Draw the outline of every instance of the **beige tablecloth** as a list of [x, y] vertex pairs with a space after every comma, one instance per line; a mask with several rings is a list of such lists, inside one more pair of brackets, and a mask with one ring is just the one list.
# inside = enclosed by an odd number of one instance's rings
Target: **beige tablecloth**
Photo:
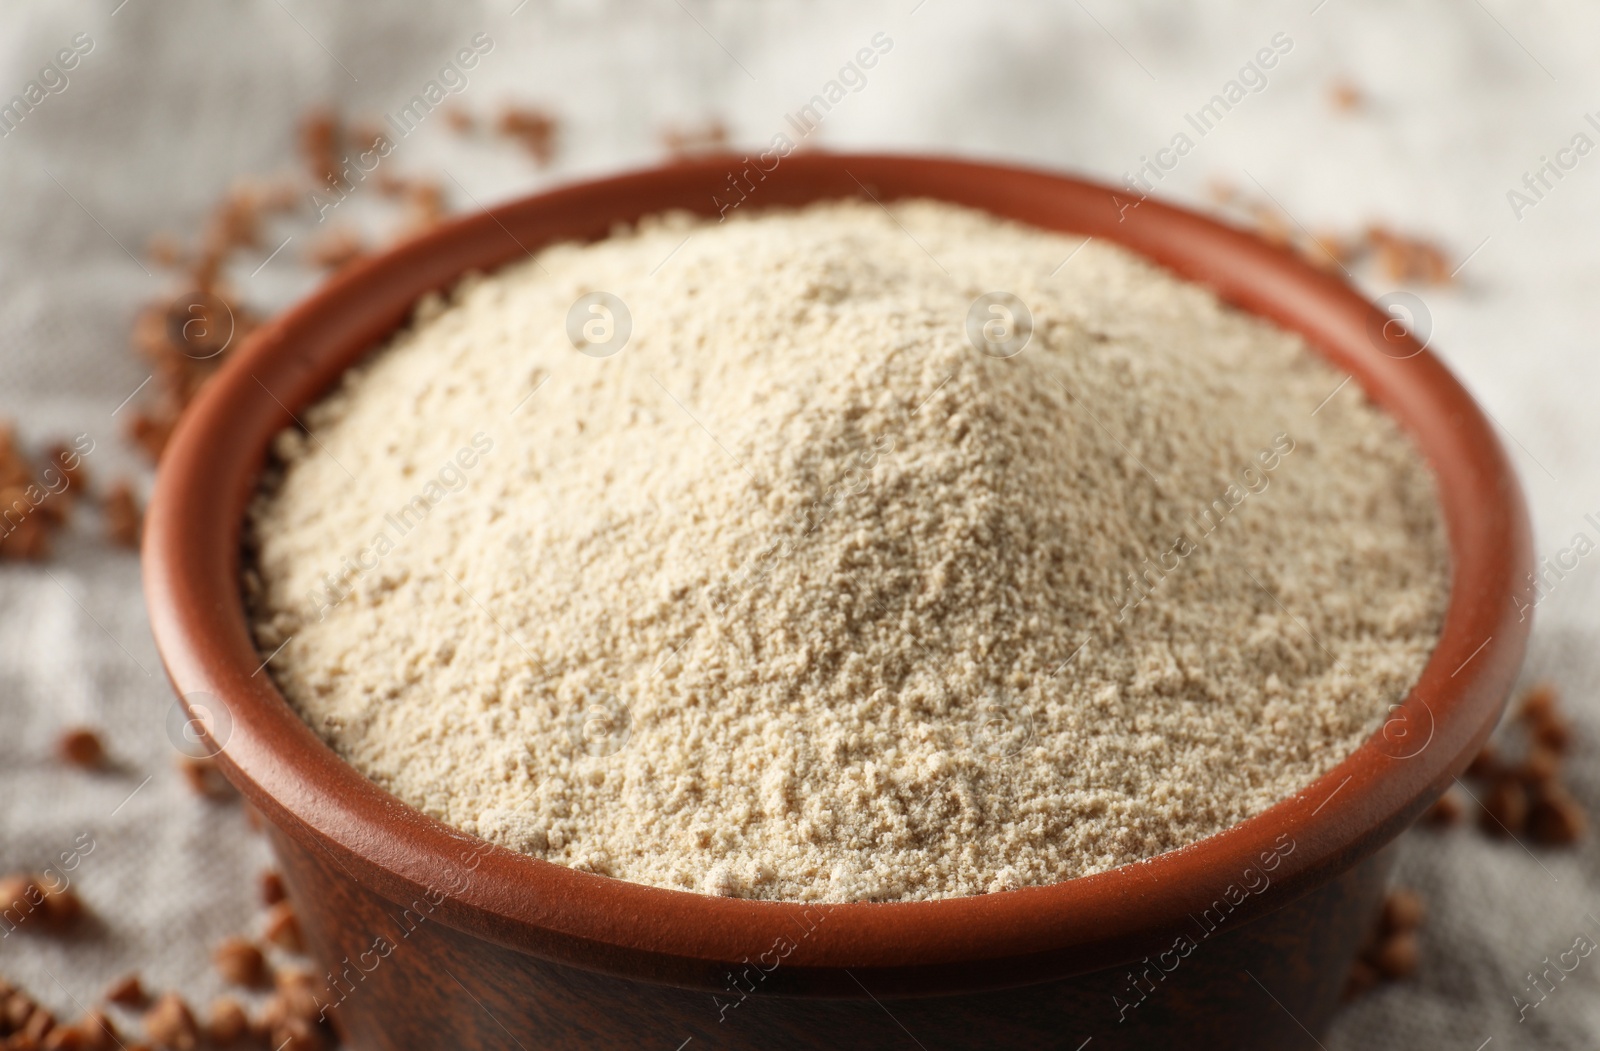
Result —
[[[1119, 180], [1185, 133], [1194, 146], [1159, 176], [1159, 193], [1199, 203], [1214, 176], [1276, 203], [1299, 225], [1350, 229], [1374, 219], [1436, 236], [1463, 265], [1455, 288], [1422, 290], [1436, 348], [1496, 417], [1534, 504], [1541, 553], [1563, 547], [1600, 505], [1600, 415], [1593, 410], [1600, 275], [1593, 237], [1600, 211], [1600, 157], [1564, 151], [1581, 135], [1599, 143], [1600, 73], [1593, 56], [1600, 9], [1564, 0], [1535, 5], [1347, 0], [1211, 3], [1198, 11], [1153, 0], [963, 4], [951, 0], [770, 4], [670, 0], [585, 4], [570, 0], [332, 6], [299, 0], [59, 0], [8, 4], [0, 16], [0, 100], [32, 91], [31, 109], [0, 114], [0, 411], [32, 438], [91, 436], [90, 473], [148, 478], [121, 437], [128, 399], [149, 373], [125, 348], [132, 311], [168, 286], [137, 259], [152, 232], [190, 229], [236, 175], [290, 169], [296, 114], [321, 99], [376, 118], [395, 111], [479, 32], [494, 43], [456, 96], [467, 109], [488, 113], [509, 97], [544, 104], [564, 118], [558, 163], [542, 173], [517, 151], [452, 137], [437, 119], [408, 134], [391, 160], [397, 171], [449, 172], [480, 202], [660, 158], [659, 129], [723, 116], [739, 144], [763, 144], [879, 32], [893, 47], [826, 116], [812, 141], [831, 147], [942, 151], [1028, 162]], [[203, 999], [220, 990], [206, 959], [211, 942], [259, 923], [253, 880], [268, 858], [236, 809], [195, 799], [177, 777], [163, 722], [171, 701], [147, 632], [135, 556], [105, 547], [84, 515], [48, 565], [0, 564], [0, 870], [38, 868], [91, 844], [71, 875], [95, 919], [65, 941], [14, 933], [0, 940], [0, 967], [65, 1015], [129, 968]], [[1600, 1047], [1600, 957], [1587, 960], [1521, 1021], [1512, 997], [1531, 999], [1526, 976], [1584, 932], [1600, 939], [1600, 850], [1527, 851], [1465, 829], [1405, 836], [1400, 878], [1424, 892], [1431, 906], [1420, 973], [1345, 1010], [1328, 1048]], [[1596, 567], [1582, 562], [1542, 602], [1526, 675], [1562, 683], [1579, 724], [1570, 781], [1583, 802], [1600, 814]], [[310, 237], [302, 224], [286, 249], [251, 276], [267, 252], [247, 259], [239, 281], [251, 301], [275, 306], [302, 292], [314, 278], [296, 260]], [[60, 726], [79, 721], [105, 726], [117, 767], [94, 777], [61, 768], [50, 754]], [[1360, 87], [1365, 105], [1347, 114], [1329, 103], [1335, 78]], [[1190, 120], [1233, 79], [1248, 89], [1227, 111]], [[1271, 70], [1242, 71], [1279, 34], [1291, 45]], [[377, 214], [359, 191], [340, 213], [363, 222]], [[1393, 288], [1363, 275], [1373, 295]]]

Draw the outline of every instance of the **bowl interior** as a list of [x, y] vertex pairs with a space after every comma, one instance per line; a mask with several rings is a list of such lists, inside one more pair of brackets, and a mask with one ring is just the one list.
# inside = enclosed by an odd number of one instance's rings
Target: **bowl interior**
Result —
[[[1521, 661], [1527, 629], [1509, 598], [1532, 562], [1523, 501], [1506, 455], [1481, 412], [1443, 366], [1414, 340], [1372, 337], [1388, 319], [1345, 284], [1241, 232], [1181, 209], [1048, 173], [942, 159], [808, 153], [777, 159], [715, 158], [591, 182], [479, 211], [345, 271], [241, 346], [186, 415], [165, 454], [146, 528], [144, 581], [157, 643], [175, 688], [192, 712], [209, 711], [224, 771], [283, 832], [330, 854], [353, 878], [398, 903], [434, 888], [455, 888], [436, 914], [446, 924], [502, 944], [615, 973], [720, 989], [719, 966], [762, 950], [808, 915], [828, 916], [785, 962], [792, 975], [868, 969], [885, 991], [974, 985], [972, 963], [984, 963], [980, 985], [1036, 980], [1135, 958], [1169, 939], [1247, 869], [1292, 842], [1258, 908], [1271, 910], [1351, 867], [1398, 834], [1460, 772], [1494, 725]], [[1452, 592], [1440, 641], [1412, 694], [1357, 752], [1295, 796], [1215, 836], [1144, 862], [1050, 886], [927, 902], [819, 905], [721, 899], [607, 879], [493, 847], [406, 807], [342, 762], [295, 715], [259, 668], [238, 586], [241, 523], [272, 436], [406, 319], [416, 298], [473, 270], [491, 270], [554, 241], [603, 237], [615, 223], [672, 208], [714, 216], [729, 198], [730, 176], [744, 191], [741, 209], [843, 197], [943, 199], [1042, 227], [1112, 240], [1214, 290], [1228, 302], [1297, 331], [1409, 431], [1436, 474], [1452, 557]]]

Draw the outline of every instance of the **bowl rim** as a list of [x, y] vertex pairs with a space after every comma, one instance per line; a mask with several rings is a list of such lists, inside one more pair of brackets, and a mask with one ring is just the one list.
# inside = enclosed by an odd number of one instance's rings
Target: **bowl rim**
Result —
[[[1519, 668], [1529, 627], [1511, 600], [1532, 564], [1530, 529], [1517, 477], [1488, 420], [1441, 362], [1408, 335], [1381, 350], [1369, 333], [1389, 319], [1348, 284], [1251, 235], [1190, 211], [1084, 180], [1040, 170], [929, 156], [808, 152], [758, 160], [720, 156], [581, 182], [477, 210], [344, 270], [242, 343], [184, 414], [165, 452], [147, 517], [142, 571], [153, 635], [183, 709], [213, 729], [218, 767], [279, 830], [331, 857], [351, 879], [396, 904], [438, 898], [433, 918], [481, 939], [588, 969], [690, 987], [723, 988], [725, 970], [781, 943], [788, 987], [852, 992], [840, 975], [871, 973], [876, 990], [925, 992], [1023, 983], [1100, 968], [1160, 949], [1254, 872], [1268, 885], [1244, 896], [1251, 916], [1264, 914], [1329, 881], [1393, 839], [1462, 771], [1494, 727]], [[1151, 859], [1051, 885], [931, 901], [825, 904], [717, 898], [592, 875], [489, 844], [410, 808], [341, 761], [283, 701], [249, 635], [240, 586], [242, 521], [272, 435], [403, 321], [419, 295], [473, 270], [491, 270], [551, 241], [602, 237], [612, 224], [676, 206], [716, 215], [738, 174], [754, 208], [840, 197], [936, 197], [1035, 225], [1111, 240], [1217, 292], [1228, 303], [1301, 333], [1319, 354], [1347, 373], [1418, 442], [1436, 477], [1451, 555], [1451, 591], [1441, 636], [1415, 688], [1356, 752], [1288, 799], [1220, 833]]]

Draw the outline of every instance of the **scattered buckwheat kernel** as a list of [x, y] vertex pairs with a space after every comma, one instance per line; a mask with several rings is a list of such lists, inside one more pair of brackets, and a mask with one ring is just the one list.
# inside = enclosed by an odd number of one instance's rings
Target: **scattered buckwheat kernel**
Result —
[[1256, 234], [1269, 243], [1282, 248], [1292, 245], [1294, 232], [1288, 221], [1274, 208], [1265, 204], [1259, 204], [1252, 209], [1252, 215], [1256, 228]]
[[1559, 696], [1554, 684], [1547, 682], [1540, 682], [1529, 689], [1522, 699], [1518, 710], [1519, 718], [1537, 724], [1556, 714], [1559, 701]]
[[237, 794], [229, 782], [224, 778], [213, 759], [184, 756], [177, 759], [177, 764], [192, 791], [206, 798], [217, 801], [226, 801], [236, 798]]
[[1390, 890], [1386, 896], [1380, 913], [1364, 938], [1345, 984], [1342, 997], [1346, 1001], [1355, 999], [1382, 981], [1395, 980], [1410, 974], [1415, 970], [1420, 954], [1416, 932], [1425, 920], [1426, 909], [1421, 897], [1412, 890], [1397, 887]]
[[146, 1034], [157, 1043], [175, 1051], [194, 1051], [199, 1042], [199, 1030], [191, 1011], [183, 999], [176, 992], [168, 992], [161, 995], [143, 1016], [143, 1024]]
[[500, 134], [513, 139], [522, 145], [541, 168], [548, 166], [555, 157], [559, 125], [554, 116], [543, 110], [534, 107], [518, 106], [507, 106], [502, 111], [496, 123], [496, 129]]
[[230, 937], [219, 944], [212, 955], [218, 971], [226, 981], [239, 986], [255, 986], [261, 984], [267, 976], [266, 960], [260, 949], [248, 940], [241, 937]]
[[286, 900], [273, 906], [269, 911], [264, 930], [264, 936], [271, 943], [289, 952], [298, 953], [304, 952], [304, 944], [297, 916], [291, 904]]
[[1358, 959], [1353, 962], [1341, 995], [1341, 1000], [1347, 1002], [1357, 999], [1382, 981], [1382, 976], [1374, 966], [1363, 959]]
[[80, 898], [70, 885], [63, 885], [59, 887], [44, 887], [43, 908], [46, 920], [49, 924], [58, 929], [72, 925], [82, 916], [84, 909]]
[[1561, 753], [1538, 740], [1530, 745], [1516, 773], [1530, 786], [1553, 780], [1559, 775], [1562, 758]]
[[15, 873], [0, 878], [0, 912], [24, 916], [31, 915], [34, 910], [43, 907], [44, 891], [34, 875], [23, 873]]
[[158, 232], [150, 237], [146, 244], [145, 252], [147, 260], [152, 264], [163, 269], [175, 268], [182, 263], [185, 253], [182, 243], [176, 236], [168, 232]]
[[1463, 816], [1464, 808], [1461, 799], [1451, 790], [1441, 796], [1424, 815], [1424, 820], [1431, 824], [1441, 826], [1452, 826], [1458, 823]]
[[1486, 832], [1496, 836], [1516, 836], [1524, 827], [1528, 812], [1528, 798], [1526, 788], [1514, 776], [1502, 775], [1497, 778], [1483, 798], [1480, 825]]
[[1420, 958], [1420, 950], [1416, 933], [1409, 931], [1397, 933], [1381, 941], [1371, 960], [1373, 965], [1385, 978], [1394, 979], [1406, 977], [1415, 972]]
[[105, 494], [102, 507], [107, 538], [115, 545], [137, 550], [142, 533], [142, 514], [130, 483], [119, 479]]
[[1329, 99], [1334, 109], [1340, 112], [1349, 113], [1361, 109], [1364, 103], [1363, 94], [1355, 84], [1348, 80], [1341, 79], [1333, 82], [1329, 88]]
[[315, 240], [307, 251], [306, 260], [315, 266], [336, 270], [345, 266], [364, 255], [367, 249], [364, 241], [358, 232], [351, 228], [342, 226], [330, 229]]
[[81, 1026], [76, 1024], [58, 1026], [49, 1032], [38, 1047], [43, 1051], [89, 1051], [90, 1046], [87, 1035]]
[[206, 1027], [207, 1038], [216, 1046], [229, 1046], [249, 1035], [251, 1026], [246, 1011], [236, 999], [226, 996], [216, 998], [211, 1004]]
[[114, 982], [105, 992], [105, 999], [109, 1002], [126, 1007], [135, 1007], [142, 1006], [147, 998], [140, 979], [137, 974], [129, 974]]
[[269, 870], [262, 873], [260, 880], [260, 896], [264, 905], [271, 906], [284, 901], [287, 895], [281, 875], [277, 871]]
[[22, 1028], [22, 1034], [36, 1043], [42, 1043], [56, 1026], [56, 1020], [53, 1014], [41, 1006], [35, 1006], [26, 1023]]
[[58, 749], [62, 757], [69, 763], [84, 769], [95, 769], [104, 765], [106, 758], [106, 752], [99, 736], [94, 730], [83, 727], [67, 730], [60, 739]]
[[1582, 808], [1566, 789], [1552, 781], [1540, 785], [1533, 791], [1533, 800], [1527, 819], [1527, 827], [1531, 836], [1541, 844], [1557, 846], [1572, 844], [1583, 838], [1587, 828], [1587, 818]]
[[1415, 930], [1422, 925], [1426, 917], [1426, 906], [1421, 896], [1412, 890], [1404, 888], [1395, 888], [1385, 899], [1381, 922], [1384, 930], [1391, 933]]
[[12, 990], [0, 1006], [0, 1026], [9, 1032], [16, 1032], [23, 1028], [33, 1014], [36, 1006], [30, 997], [20, 990]]
[[67, 488], [62, 491], [67, 494], [80, 494], [87, 489], [88, 475], [83, 456], [67, 443], [57, 442], [49, 446], [46, 452], [46, 463], [60, 472], [67, 484]]
[[342, 131], [337, 115], [328, 107], [319, 107], [309, 111], [303, 116], [300, 127], [300, 150], [315, 184], [335, 187], [341, 181], [340, 149]]
[[684, 160], [699, 155], [723, 151], [728, 148], [729, 138], [728, 128], [722, 119], [714, 117], [697, 126], [669, 125], [662, 130], [659, 137], [671, 160]]
[[85, 1047], [91, 1051], [108, 1051], [121, 1044], [121, 1037], [116, 1026], [107, 1014], [102, 1010], [96, 1008], [88, 1011], [80, 1024], [85, 1036]]
[[314, 1023], [321, 1017], [321, 1008], [316, 995], [316, 979], [309, 972], [298, 969], [284, 969], [275, 978], [276, 995], [284, 1010], [289, 1015]]
[[1541, 720], [1533, 729], [1533, 737], [1535, 741], [1559, 753], [1565, 752], [1570, 745], [1571, 737], [1571, 725], [1563, 716], [1553, 713]]
[[289, 1017], [280, 1022], [272, 1028], [270, 1042], [277, 1051], [319, 1051], [326, 1045], [322, 1035], [312, 1023], [297, 1017]]
[[1477, 777], [1490, 777], [1499, 772], [1500, 768], [1498, 747], [1491, 741], [1485, 743], [1472, 760], [1467, 769], [1467, 774]]

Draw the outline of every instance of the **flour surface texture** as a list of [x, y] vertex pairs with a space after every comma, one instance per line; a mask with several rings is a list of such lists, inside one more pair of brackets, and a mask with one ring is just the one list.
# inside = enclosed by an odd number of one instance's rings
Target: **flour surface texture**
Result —
[[627, 880], [718, 895], [814, 901], [897, 900], [967, 895], [1064, 880], [1150, 857], [1215, 833], [1291, 795], [1351, 753], [1413, 685], [1438, 637], [1449, 567], [1430, 474], [1402, 432], [1296, 338], [1111, 245], [1038, 231], [938, 203], [835, 202], [711, 221], [659, 216], [590, 246], [561, 245], [420, 304], [410, 325], [284, 434], [251, 515], [246, 594], [269, 671], [294, 708], [350, 764], [409, 804], [470, 833], [561, 864]]

